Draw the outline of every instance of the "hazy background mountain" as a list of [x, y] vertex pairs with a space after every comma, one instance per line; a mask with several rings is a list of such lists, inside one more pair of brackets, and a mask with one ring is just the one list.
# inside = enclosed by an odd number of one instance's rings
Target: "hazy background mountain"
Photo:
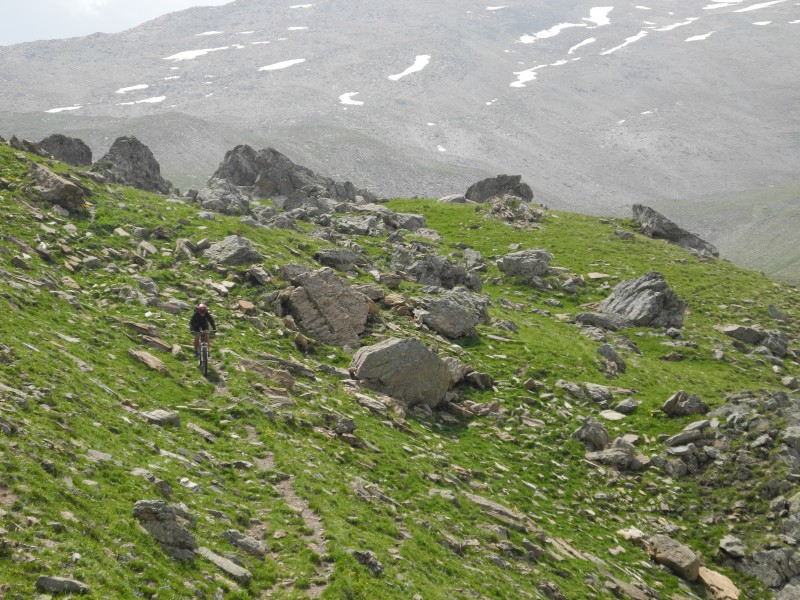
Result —
[[500, 173], [518, 173], [533, 187], [537, 200], [554, 207], [593, 213], [627, 214], [633, 202], [649, 204], [717, 245], [725, 258], [789, 278], [798, 278], [796, 213], [800, 208], [800, 109], [797, 102], [800, 9], [795, 1], [709, 3], [666, 1], [598, 7], [582, 1], [535, 1], [503, 6], [461, 1], [388, 3], [360, 0], [333, 0], [294, 5], [253, 0], [241, 0], [219, 7], [197, 8], [171, 14], [118, 34], [0, 47], [0, 134], [38, 140], [55, 131], [83, 138], [98, 159], [119, 135], [134, 134], [152, 149], [166, 176], [182, 188], [202, 185], [228, 150], [238, 143], [274, 147], [315, 171], [393, 196], [463, 192], [475, 179]]

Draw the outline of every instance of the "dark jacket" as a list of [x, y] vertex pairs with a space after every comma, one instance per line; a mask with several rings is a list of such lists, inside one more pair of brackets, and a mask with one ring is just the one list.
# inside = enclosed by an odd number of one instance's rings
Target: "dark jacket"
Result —
[[216, 330], [215, 320], [208, 310], [204, 315], [195, 309], [195, 311], [190, 321], [190, 331], [202, 331], [210, 328]]

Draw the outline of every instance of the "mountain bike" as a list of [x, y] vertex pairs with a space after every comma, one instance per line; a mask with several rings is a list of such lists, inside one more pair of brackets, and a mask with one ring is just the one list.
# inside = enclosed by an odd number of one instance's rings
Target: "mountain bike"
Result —
[[[198, 365], [203, 375], [206, 376], [208, 372], [208, 364], [210, 353], [208, 344], [206, 341], [203, 330], [200, 333], [200, 347], [197, 358], [198, 358]], [[214, 330], [209, 331], [209, 336], [217, 334]]]

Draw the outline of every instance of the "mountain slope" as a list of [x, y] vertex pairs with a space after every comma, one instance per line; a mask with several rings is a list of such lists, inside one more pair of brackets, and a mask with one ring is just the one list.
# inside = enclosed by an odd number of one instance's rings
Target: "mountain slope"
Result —
[[[43, 160], [0, 145], [0, 209], [6, 226], [0, 244], [0, 299], [6, 332], [0, 350], [0, 590], [11, 595], [51, 589], [42, 577], [64, 577], [102, 597], [395, 597], [580, 598], [703, 596], [705, 588], [656, 565], [636, 543], [626, 540], [632, 527], [673, 537], [698, 552], [707, 567], [731, 577], [746, 598], [769, 598], [788, 581], [770, 579], [782, 552], [792, 553], [791, 532], [798, 467], [790, 444], [800, 407], [787, 387], [796, 375], [796, 289], [722, 261], [702, 260], [668, 244], [628, 234], [633, 224], [546, 210], [537, 223], [505, 222], [486, 205], [450, 205], [424, 200], [395, 200], [385, 206], [400, 214], [419, 213], [443, 239], [403, 230], [402, 236], [338, 235], [300, 219], [290, 230], [248, 226], [235, 217], [200, 212], [198, 205], [92, 181], [65, 165], [49, 164], [92, 191], [87, 208], [60, 215], [33, 184], [32, 163]], [[478, 386], [461, 383], [444, 409], [408, 408], [349, 379], [352, 351], [297, 336], [294, 320], [277, 315], [292, 272], [320, 267], [311, 257], [324, 249], [348, 248], [370, 265], [339, 274], [348, 285], [390, 281], [398, 254], [420, 248], [458, 262], [473, 250], [485, 257], [485, 271], [478, 270], [491, 320], [463, 339], [446, 339], [411, 316], [444, 291], [403, 278], [392, 299], [383, 284], [360, 345], [409, 336], [476, 369]], [[680, 334], [643, 326], [614, 333], [579, 327], [575, 316], [608, 296], [614, 284], [657, 270], [689, 308]], [[605, 465], [571, 435], [591, 415], [614, 437], [629, 434], [647, 467], [637, 471]], [[139, 502], [162, 500], [185, 517], [197, 546], [194, 560], [173, 560]], [[204, 380], [192, 360], [187, 326], [192, 304], [208, 302], [222, 332], [212, 343], [212, 373]], [[264, 277], [254, 280], [248, 266], [225, 266], [186, 249], [234, 236], [249, 240], [263, 257]], [[554, 255], [551, 267], [536, 284], [502, 274], [494, 260], [510, 252], [544, 247]], [[791, 348], [784, 359], [725, 336], [715, 328], [729, 323], [759, 324], [786, 337]], [[668, 418], [661, 408], [680, 389], [697, 395], [717, 414]], [[597, 351], [604, 341], [616, 347], [628, 368], [611, 371]], [[670, 445], [669, 437], [699, 426], [707, 433], [688, 446]], [[744, 558], [736, 559], [719, 549], [728, 534], [745, 544]], [[602, 413], [633, 397], [631, 415]]]
[[[56, 110], [64, 133], [92, 130], [93, 149], [99, 156], [118, 135], [134, 133], [156, 152], [167, 177], [183, 185], [207, 178], [206, 161], [185, 160], [175, 112], [210, 123], [206, 155], [221, 158], [233, 139], [260, 147], [276, 146], [320, 170], [362, 183], [385, 195], [443, 195], [462, 191], [480, 175], [520, 172], [547, 205], [598, 214], [624, 214], [633, 202], [664, 206], [674, 201], [726, 196], [798, 180], [800, 115], [794, 100], [793, 69], [798, 62], [796, 7], [790, 2], [749, 3], [742, 1], [690, 6], [679, 2], [601, 7], [581, 2], [542, 2], [492, 7], [470, 2], [379, 4], [351, 0], [289, 5], [240, 0], [225, 6], [198, 8], [168, 15], [123, 33], [0, 48], [4, 70], [0, 101], [4, 135], [48, 135], [34, 121]], [[713, 225], [692, 220], [684, 225], [714, 243]], [[122, 127], [117, 120], [134, 119], [135, 132]]]

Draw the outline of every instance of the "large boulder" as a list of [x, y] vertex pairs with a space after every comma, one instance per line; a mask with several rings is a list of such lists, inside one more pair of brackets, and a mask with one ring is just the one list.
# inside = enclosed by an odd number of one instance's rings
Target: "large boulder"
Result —
[[434, 408], [444, 399], [450, 385], [451, 375], [447, 364], [418, 339], [414, 338], [400, 339], [390, 338], [375, 345], [360, 348], [355, 354], [350, 365], [351, 376], [371, 388], [401, 400], [410, 406], [425, 405]]
[[681, 247], [693, 250], [702, 255], [718, 257], [719, 253], [715, 246], [695, 235], [681, 228], [673, 222], [652, 208], [639, 204], [633, 204], [633, 218], [639, 224], [641, 233], [657, 239], [664, 239]]
[[99, 173], [115, 183], [130, 186], [147, 191], [164, 194], [169, 194], [172, 189], [172, 184], [161, 176], [160, 167], [149, 148], [135, 137], [129, 136], [117, 138], [106, 155], [91, 167], [91, 171]]
[[667, 285], [662, 274], [656, 272], [652, 272], [635, 279], [624, 281], [616, 286], [609, 297], [604, 300], [598, 307], [598, 312], [617, 314], [629, 320], [634, 325], [639, 326], [662, 327], [673, 327], [680, 328], [683, 324], [683, 316], [686, 305]]
[[204, 251], [204, 256], [213, 262], [232, 266], [245, 265], [261, 262], [262, 258], [261, 254], [256, 250], [248, 239], [237, 235], [232, 235], [225, 238], [221, 241], [212, 245]]
[[530, 187], [526, 184], [521, 182], [521, 175], [497, 175], [499, 176], [485, 179], [475, 183], [469, 187], [465, 194], [466, 199], [476, 202], [485, 202], [491, 198], [506, 194], [518, 197], [526, 201], [530, 201], [533, 197], [533, 193]]
[[611, 438], [605, 426], [592, 417], [587, 417], [579, 428], [573, 432], [572, 436], [576, 438], [583, 443], [586, 451], [600, 451], [606, 448], [611, 442]]
[[90, 166], [92, 163], [92, 153], [90, 148], [81, 140], [77, 138], [68, 137], [62, 134], [52, 134], [39, 142], [38, 146], [43, 150], [47, 152], [56, 160], [75, 166]]
[[661, 409], [662, 412], [671, 417], [679, 417], [708, 414], [709, 410], [708, 406], [695, 394], [690, 394], [685, 391], [681, 390], [672, 395], [664, 404]]
[[279, 313], [291, 315], [299, 327], [312, 337], [324, 343], [339, 346], [359, 344], [359, 335], [365, 330], [369, 312], [370, 302], [365, 295], [352, 289], [330, 268], [323, 268], [319, 270], [301, 273], [291, 279], [295, 287], [283, 291], [279, 298]]
[[426, 298], [423, 305], [425, 310], [420, 312], [418, 316], [420, 321], [435, 331], [446, 337], [454, 339], [476, 334], [476, 325], [488, 323], [490, 319], [487, 308], [489, 303], [485, 297], [473, 294], [463, 287], [459, 287], [444, 293], [441, 297], [434, 297]]
[[548, 272], [549, 264], [553, 257], [551, 253], [543, 249], [532, 249], [511, 253], [503, 256], [498, 259], [497, 264], [499, 270], [507, 275], [521, 277], [532, 281]]
[[40, 199], [60, 206], [67, 209], [78, 209], [82, 207], [88, 194], [86, 190], [75, 182], [55, 173], [46, 167], [37, 163], [31, 163], [32, 172], [36, 183], [35, 191]]
[[196, 199], [200, 204], [202, 208], [229, 215], [245, 215], [250, 214], [250, 208], [249, 199], [246, 194], [235, 185], [229, 181], [223, 179], [211, 178], [207, 183], [205, 187], [198, 191]]
[[690, 548], [663, 534], [659, 534], [650, 538], [645, 542], [648, 553], [653, 560], [669, 568], [681, 577], [690, 582], [697, 580], [701, 566], [699, 558]]
[[314, 195], [327, 197], [336, 200], [355, 202], [357, 196], [373, 201], [375, 196], [368, 191], [357, 189], [351, 182], [337, 182], [329, 178], [318, 175], [308, 168], [295, 164], [285, 155], [272, 148], [262, 149], [257, 151], [247, 145], [240, 145], [227, 152], [222, 162], [212, 177], [227, 180], [235, 185], [252, 187], [254, 193], [260, 197], [287, 196], [307, 186], [317, 186], [318, 190]]
[[764, 584], [772, 588], [780, 588], [794, 578], [800, 576], [800, 552], [788, 547], [756, 551], [750, 556], [734, 564], [737, 569], [757, 579]]

